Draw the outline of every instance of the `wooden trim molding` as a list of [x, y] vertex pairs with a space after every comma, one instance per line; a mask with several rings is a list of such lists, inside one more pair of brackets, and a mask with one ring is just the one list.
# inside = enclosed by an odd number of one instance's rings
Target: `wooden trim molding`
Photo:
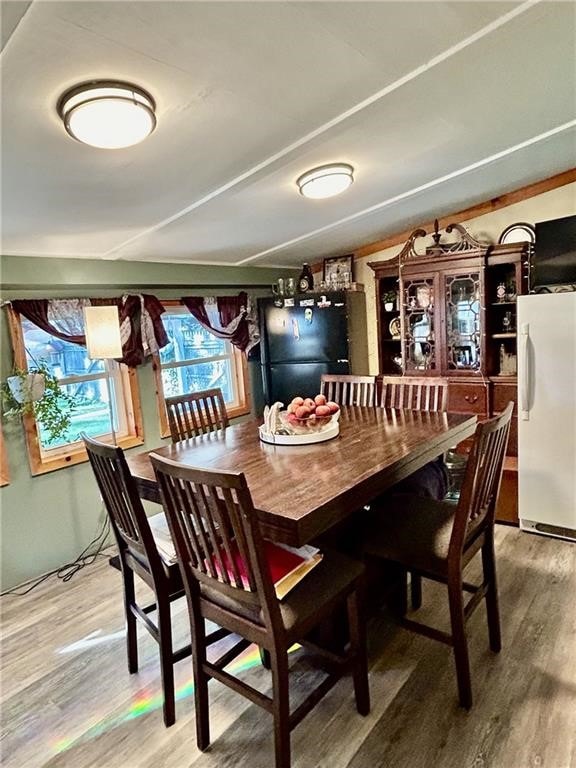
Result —
[[[576, 182], [576, 167], [549, 178], [523, 187], [513, 192], [507, 193], [463, 210], [451, 213], [438, 220], [440, 229], [443, 229], [453, 221], [465, 222], [469, 220], [501, 209], [571, 183]], [[411, 227], [381, 240], [361, 247], [354, 251], [355, 258], [359, 259], [397, 245], [403, 245], [409, 237], [415, 227]], [[432, 231], [434, 227], [434, 220], [421, 225], [427, 231]], [[321, 265], [316, 265], [316, 270], [321, 269]]]
[[[144, 443], [144, 435], [143, 420], [137, 372], [136, 369], [125, 366], [121, 366], [121, 372], [124, 392], [129, 395], [126, 398], [126, 408], [128, 424], [129, 424], [132, 438], [139, 440], [135, 445]], [[128, 448], [133, 446], [124, 446]]]
[[3, 432], [0, 426], [0, 487], [8, 485], [10, 481], [6, 450], [3, 436]]

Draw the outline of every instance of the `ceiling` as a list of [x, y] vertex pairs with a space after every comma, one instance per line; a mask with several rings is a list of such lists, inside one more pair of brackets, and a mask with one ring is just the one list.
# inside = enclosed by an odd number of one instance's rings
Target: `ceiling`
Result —
[[[426, 221], [467, 207], [573, 167], [576, 154], [576, 6], [570, 2], [127, 2], [35, 2], [3, 2], [2, 99], [2, 254], [254, 266], [293, 266], [349, 251]], [[143, 144], [121, 150], [99, 150], [76, 142], [67, 135], [54, 108], [61, 93], [79, 82], [103, 78], [128, 80], [148, 90], [157, 102], [157, 129]], [[326, 200], [307, 200], [296, 191], [295, 178], [312, 167], [334, 161], [348, 162], [355, 168], [355, 184], [341, 196]]]

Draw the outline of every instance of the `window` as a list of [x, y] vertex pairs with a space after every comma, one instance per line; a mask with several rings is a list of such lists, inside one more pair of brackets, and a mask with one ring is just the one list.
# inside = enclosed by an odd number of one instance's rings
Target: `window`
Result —
[[245, 356], [228, 341], [218, 338], [207, 330], [180, 304], [165, 302], [166, 311], [161, 317], [170, 341], [160, 352], [155, 364], [162, 436], [167, 436], [169, 431], [163, 398], [217, 387], [221, 388], [229, 417], [234, 417], [248, 412]]
[[24, 423], [32, 474], [39, 474], [83, 461], [87, 458], [81, 438], [83, 432], [90, 436], [107, 442], [112, 438], [111, 413], [113, 418], [113, 427], [117, 444], [125, 447], [143, 444], [140, 408], [135, 371], [112, 361], [90, 360], [85, 347], [64, 341], [41, 329], [11, 310], [10, 321], [15, 354], [15, 362], [18, 367], [26, 367], [42, 360], [47, 365], [63, 389], [74, 398], [76, 403], [67, 434], [58, 442], [48, 442], [41, 424], [36, 422], [33, 417], [27, 417]]

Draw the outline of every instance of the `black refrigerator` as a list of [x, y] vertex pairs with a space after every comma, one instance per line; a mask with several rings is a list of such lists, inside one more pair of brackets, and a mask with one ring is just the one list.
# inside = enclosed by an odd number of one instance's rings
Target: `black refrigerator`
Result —
[[340, 374], [354, 373], [360, 375], [368, 373], [368, 355], [365, 296], [363, 292], [350, 291], [322, 294], [310, 293], [298, 294], [291, 299], [284, 299], [279, 307], [273, 298], [260, 299], [258, 303], [261, 339], [261, 364], [263, 388], [265, 403], [270, 405], [278, 401], [288, 404], [296, 395], [312, 397], [319, 392], [321, 375], [325, 373]]

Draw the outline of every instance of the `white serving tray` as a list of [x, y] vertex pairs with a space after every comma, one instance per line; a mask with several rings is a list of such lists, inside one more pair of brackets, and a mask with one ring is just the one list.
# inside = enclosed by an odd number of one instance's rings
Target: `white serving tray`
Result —
[[259, 432], [260, 440], [269, 444], [282, 445], [304, 445], [318, 443], [332, 439], [339, 434], [339, 422], [336, 420], [324, 429], [318, 432], [310, 432], [305, 434], [291, 435], [269, 433], [264, 431], [264, 425], [259, 426]]

